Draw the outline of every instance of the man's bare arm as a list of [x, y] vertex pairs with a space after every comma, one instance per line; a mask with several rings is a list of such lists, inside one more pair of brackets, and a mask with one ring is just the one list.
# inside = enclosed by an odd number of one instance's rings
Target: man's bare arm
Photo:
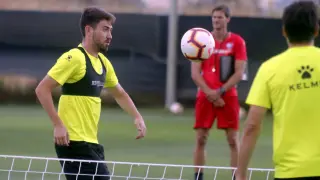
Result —
[[138, 111], [135, 105], [130, 97], [122, 87], [119, 83], [117, 86], [110, 88], [108, 88], [108, 90], [112, 95], [115, 99], [121, 108], [124, 110], [135, 119], [142, 118], [142, 117]]
[[245, 123], [243, 136], [240, 145], [240, 150], [238, 158], [237, 175], [239, 179], [244, 179], [246, 178], [246, 174], [249, 163], [251, 157], [258, 138], [260, 131], [263, 118], [267, 110], [266, 108], [257, 106], [251, 106], [248, 115], [248, 117]]
[[52, 91], [55, 87], [59, 86], [59, 83], [47, 75], [48, 76], [45, 76], [43, 80], [40, 82], [35, 91], [38, 98], [42, 106], [45, 110], [49, 116], [54, 127], [54, 139], [56, 144], [61, 145], [66, 145], [68, 146], [70, 142], [69, 138], [68, 133], [63, 123], [59, 117], [58, 114], [55, 109], [52, 97]]
[[59, 84], [58, 82], [57, 82], [49, 76], [47, 74], [42, 81], [39, 84], [35, 90], [37, 97], [39, 100], [42, 106], [45, 110], [49, 116], [54, 126], [58, 126], [63, 124], [59, 117], [55, 108], [54, 105], [52, 97], [52, 90], [60, 85]]
[[192, 62], [191, 67], [191, 76], [195, 84], [206, 94], [209, 101], [214, 102], [215, 102], [215, 106], [219, 106], [220, 107], [224, 106], [224, 102], [220, 96], [219, 92], [216, 90], [211, 89], [206, 83], [201, 74], [201, 63], [196, 62]]
[[139, 132], [139, 134], [137, 137], [137, 139], [139, 139], [145, 136], [146, 127], [145, 126], [144, 121], [141, 115], [137, 109], [134, 103], [130, 97], [122, 87], [120, 84], [119, 84], [114, 87], [110, 88], [108, 87], [109, 92], [110, 92], [115, 99], [117, 103], [118, 103], [120, 107], [135, 119], [135, 124]]
[[210, 92], [211, 90], [207, 85], [203, 78], [201, 74], [201, 63], [199, 62], [192, 62], [191, 65], [191, 76], [195, 84], [206, 94]]
[[234, 73], [229, 79], [223, 86], [223, 89], [224, 87], [225, 91], [227, 91], [231, 88], [233, 87], [241, 81], [243, 73], [244, 73], [246, 65], [246, 61], [244, 60], [236, 60], [235, 63], [235, 71]]

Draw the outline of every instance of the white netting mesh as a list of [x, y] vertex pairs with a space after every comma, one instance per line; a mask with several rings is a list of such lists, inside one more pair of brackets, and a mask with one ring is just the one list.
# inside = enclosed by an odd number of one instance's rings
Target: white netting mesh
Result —
[[[110, 180], [128, 180], [132, 179], [155, 180], [194, 180], [194, 170], [195, 166], [189, 165], [166, 164], [144, 163], [131, 162], [99, 161], [73, 160], [71, 161], [80, 163], [80, 167], [82, 163], [106, 163], [110, 172]], [[22, 156], [0, 155], [0, 179], [3, 180], [65, 180], [65, 175], [60, 165], [59, 160], [64, 164], [72, 160], [65, 159], [51, 158], [36, 157]], [[204, 171], [204, 180], [232, 180], [233, 172], [231, 167], [201, 166]], [[269, 180], [273, 179], [273, 169], [267, 169], [249, 168], [249, 179]], [[79, 172], [75, 175], [81, 175]]]

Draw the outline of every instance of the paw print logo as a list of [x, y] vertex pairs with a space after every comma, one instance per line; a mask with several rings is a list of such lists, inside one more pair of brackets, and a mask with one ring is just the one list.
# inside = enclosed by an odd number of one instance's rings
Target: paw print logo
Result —
[[69, 54], [65, 59], [68, 61], [70, 61], [72, 58], [71, 54], [70, 56]]
[[301, 78], [304, 79], [310, 79], [311, 77], [311, 73], [312, 73], [314, 69], [312, 68], [308, 65], [306, 66], [301, 66], [301, 67], [298, 71], [299, 74], [301, 74]]

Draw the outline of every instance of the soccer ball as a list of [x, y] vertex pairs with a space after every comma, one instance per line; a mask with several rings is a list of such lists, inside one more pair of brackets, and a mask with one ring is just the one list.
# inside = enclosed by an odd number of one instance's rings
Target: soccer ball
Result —
[[201, 28], [193, 28], [189, 30], [183, 35], [183, 36], [181, 40], [181, 50], [183, 54], [188, 60], [193, 61], [203, 61], [209, 58], [212, 54], [215, 47], [215, 42], [213, 37], [211, 33], [205, 29]]
[[182, 104], [179, 103], [179, 102], [175, 102], [171, 104], [169, 108], [169, 111], [174, 114], [179, 114], [183, 113], [184, 109], [182, 105]]

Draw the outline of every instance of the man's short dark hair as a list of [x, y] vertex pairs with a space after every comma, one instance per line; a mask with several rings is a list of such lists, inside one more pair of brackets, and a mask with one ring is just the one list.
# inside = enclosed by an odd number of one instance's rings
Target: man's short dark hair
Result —
[[231, 16], [229, 7], [225, 5], [218, 5], [220, 6], [216, 6], [216, 7], [212, 9], [211, 15], [212, 14], [216, 11], [220, 11], [224, 12], [225, 16], [228, 18]]
[[282, 19], [286, 34], [288, 39], [290, 43], [299, 43], [310, 42], [314, 37], [316, 30], [317, 32], [318, 21], [317, 8], [313, 1], [301, 1], [299, 2], [295, 2], [285, 8]]
[[84, 38], [85, 34], [85, 26], [89, 25], [90, 26], [94, 28], [95, 28], [98, 23], [102, 20], [105, 20], [110, 21], [113, 23], [114, 23], [116, 19], [114, 15], [103, 10], [99, 8], [95, 7], [87, 7], [89, 8], [85, 8], [82, 14], [80, 21], [80, 29], [83, 36]]

